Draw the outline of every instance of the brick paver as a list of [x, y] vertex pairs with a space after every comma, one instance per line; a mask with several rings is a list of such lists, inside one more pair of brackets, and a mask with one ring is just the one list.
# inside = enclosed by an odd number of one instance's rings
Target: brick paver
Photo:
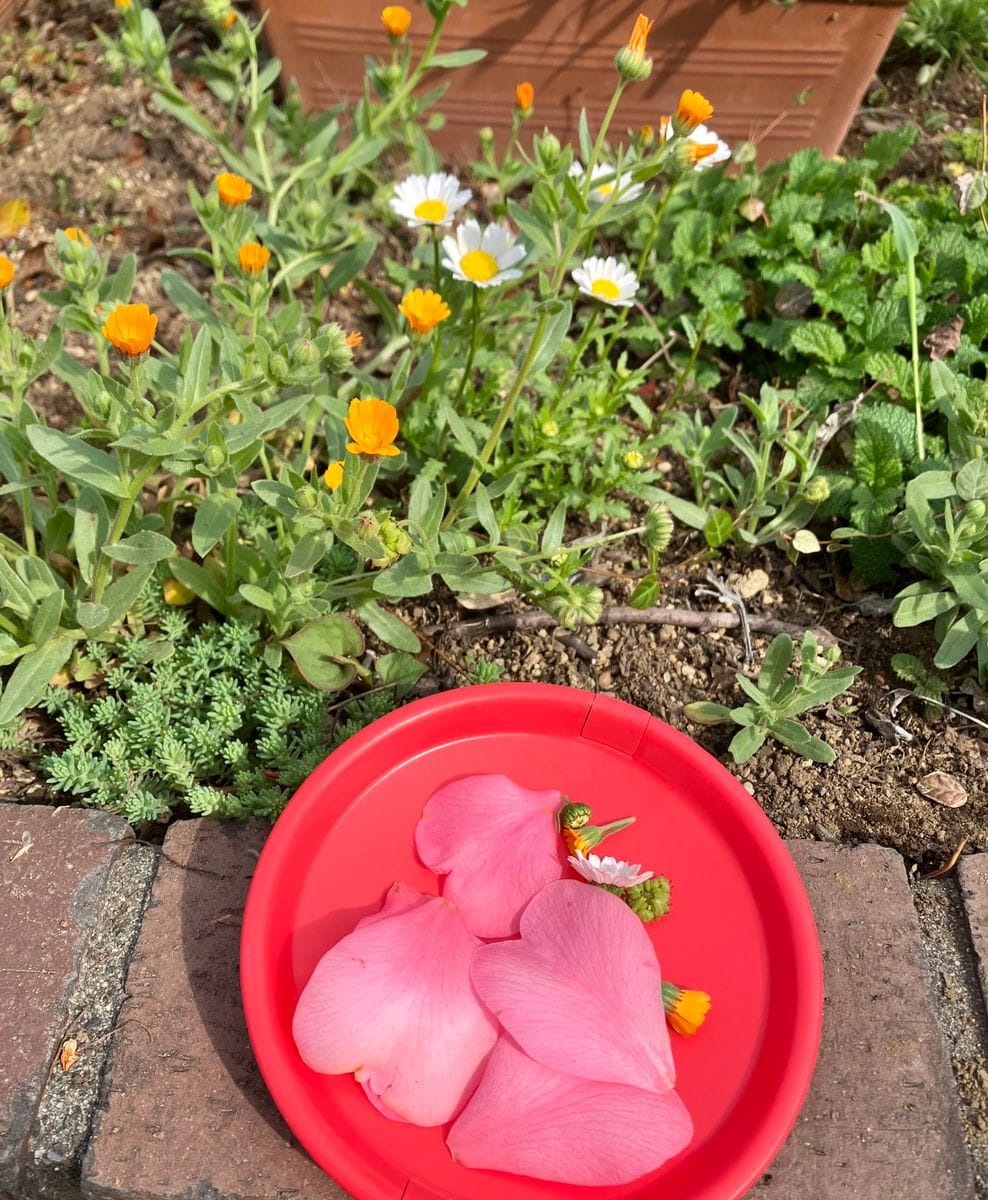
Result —
[[[83, 1193], [92, 1200], [148, 1200], [207, 1197], [211, 1200], [344, 1200], [346, 1195], [315, 1167], [292, 1139], [273, 1107], [251, 1056], [239, 1003], [237, 952], [243, 902], [266, 827], [189, 821], [171, 827], [132, 969], [107, 1081], [107, 1109], [98, 1116], [84, 1171]], [[826, 1017], [820, 1062], [810, 1096], [794, 1132], [752, 1197], [765, 1200], [971, 1200], [974, 1195], [949, 1064], [927, 1001], [918, 950], [919, 931], [901, 857], [878, 847], [847, 848], [812, 842], [790, 843], [816, 911], [826, 961]]]
[[45, 1081], [55, 1066], [56, 1055], [69, 1026], [68, 1000], [90, 931], [99, 914], [99, 898], [110, 866], [122, 843], [132, 835], [122, 820], [98, 813], [33, 806], [0, 804], [0, 1198], [18, 1194], [29, 1138]]
[[972, 943], [976, 956], [980, 983], [986, 1004], [988, 1004], [988, 852], [962, 857], [959, 862], [957, 876], [968, 923]]
[[752, 1196], [765, 1200], [973, 1200], [975, 1193], [949, 1061], [928, 1002], [919, 957], [919, 927], [901, 857], [893, 851], [875, 846], [849, 848], [808, 841], [789, 842], [814, 909], [824, 955], [825, 1013], [820, 1057], [808, 1100], [786, 1145]]
[[295, 1144], [266, 1091], [250, 1050], [240, 1003], [238, 949], [242, 912], [257, 854], [270, 827], [265, 823], [233, 824], [203, 820], [180, 822], [171, 827], [127, 983], [127, 994], [109, 1067], [107, 1108], [97, 1116], [83, 1174], [83, 1195], [98, 1200], [165, 1198], [224, 1200], [347, 1200], [348, 1194], [334, 1184]]

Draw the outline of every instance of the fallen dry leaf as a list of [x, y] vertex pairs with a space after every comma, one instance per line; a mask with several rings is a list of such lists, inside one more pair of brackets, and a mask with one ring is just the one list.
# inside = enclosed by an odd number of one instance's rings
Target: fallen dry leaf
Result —
[[67, 1072], [73, 1067], [78, 1060], [78, 1040], [73, 1037], [67, 1039], [62, 1043], [59, 1055], [59, 1063], [62, 1071]]
[[929, 351], [931, 360], [938, 360], [956, 352], [959, 346], [961, 334], [964, 326], [964, 317], [957, 313], [949, 323], [935, 327], [923, 340], [923, 345]]
[[22, 198], [13, 198], [0, 205], [0, 237], [16, 237], [23, 228], [29, 224], [31, 217], [31, 207], [29, 202]]
[[962, 783], [953, 776], [945, 772], [935, 771], [922, 777], [917, 784], [918, 790], [929, 799], [946, 807], [956, 808], [965, 804], [967, 800], [967, 792]]

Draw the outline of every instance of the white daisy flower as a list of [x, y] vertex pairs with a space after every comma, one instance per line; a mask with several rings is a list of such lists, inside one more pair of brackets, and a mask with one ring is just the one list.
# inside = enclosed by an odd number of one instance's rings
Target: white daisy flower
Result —
[[[614, 202], [627, 203], [638, 198], [644, 190], [644, 185], [634, 183], [630, 173], [624, 172], [615, 178], [615, 170], [606, 164], [600, 162], [594, 166], [591, 176], [591, 186], [588, 197], [592, 202], [602, 203], [616, 193]], [[585, 169], [579, 160], [575, 160], [569, 169], [569, 175], [582, 182], [585, 176]], [[594, 187], [596, 180], [602, 181]]]
[[571, 856], [567, 859], [575, 870], [586, 880], [590, 882], [628, 888], [641, 883], [653, 877], [653, 871], [641, 872], [640, 864], [631, 864], [622, 860], [617, 860], [611, 856], [600, 857], [592, 853], [586, 856], [579, 850], [575, 857]]
[[521, 276], [521, 271], [512, 268], [524, 258], [526, 252], [523, 246], [515, 244], [515, 236], [497, 224], [490, 223], [482, 231], [478, 223], [471, 219], [460, 225], [453, 234], [443, 238], [442, 246], [444, 253], [443, 264], [456, 278], [483, 288], [498, 285]]
[[448, 226], [459, 209], [470, 200], [472, 193], [470, 189], [461, 189], [459, 180], [455, 176], [445, 173], [434, 173], [427, 177], [419, 174], [411, 175], [396, 186], [394, 196], [389, 202], [392, 209], [406, 220], [409, 226], [413, 228], [424, 226]]
[[685, 150], [688, 161], [691, 162], [695, 171], [700, 171], [728, 160], [731, 155], [730, 147], [713, 131], [701, 123], [687, 135]]
[[613, 306], [628, 307], [632, 306], [639, 282], [635, 272], [612, 256], [605, 258], [589, 257], [572, 274], [582, 293]]

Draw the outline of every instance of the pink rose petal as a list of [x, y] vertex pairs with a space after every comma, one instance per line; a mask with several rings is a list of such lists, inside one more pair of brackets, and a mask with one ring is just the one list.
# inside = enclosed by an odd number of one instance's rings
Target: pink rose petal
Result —
[[293, 1019], [293, 1035], [303, 1061], [313, 1070], [330, 1074], [354, 1072], [357, 1080], [398, 1116], [421, 1126], [448, 1122], [473, 1087], [484, 1059], [496, 1041], [498, 1027], [476, 996], [469, 977], [469, 963], [479, 941], [467, 931], [455, 906], [445, 899], [422, 896], [401, 883], [391, 890], [381, 913], [367, 918], [322, 957], [301, 995]]
[[559, 791], [528, 789], [501, 775], [475, 775], [446, 784], [431, 796], [416, 827], [415, 842], [418, 855], [427, 866], [446, 876], [442, 894], [457, 905], [470, 932], [484, 938], [508, 937], [518, 931], [520, 915], [526, 904], [545, 884], [564, 876], [555, 816], [564, 801]]
[[661, 975], [653, 947], [640, 919], [616, 896], [584, 882], [560, 880], [547, 885], [525, 909], [520, 922], [521, 939], [478, 947], [470, 973], [479, 996], [524, 1051], [541, 1064], [584, 1078], [664, 1092], [675, 1084], [675, 1071], [661, 997]]
[[360, 1084], [367, 1098], [376, 1110], [384, 1116], [398, 1123], [409, 1123], [406, 1119], [383, 1103], [381, 1099], [373, 1089], [369, 1086], [368, 1082], [365, 1078]]
[[[488, 1060], [481, 1082], [448, 1134], [447, 1144], [454, 1159], [466, 1167], [490, 1169], [576, 1185], [605, 1186], [626, 1183], [652, 1171], [685, 1148], [692, 1136], [692, 1121], [680, 1097], [673, 1090], [659, 1093], [619, 1084], [587, 1080], [553, 1070], [532, 1060], [503, 1033]], [[561, 1025], [557, 1032], [560, 1042], [568, 1042]]]

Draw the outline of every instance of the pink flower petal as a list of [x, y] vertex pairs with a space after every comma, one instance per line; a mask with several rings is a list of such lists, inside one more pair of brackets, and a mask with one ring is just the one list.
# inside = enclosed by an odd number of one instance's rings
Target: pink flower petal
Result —
[[373, 1089], [369, 1086], [368, 1082], [365, 1078], [360, 1084], [367, 1098], [376, 1110], [389, 1119], [399, 1123], [409, 1123], [406, 1119], [383, 1103], [381, 1099]]
[[469, 977], [469, 963], [479, 941], [467, 931], [457, 909], [446, 899], [421, 896], [405, 884], [391, 890], [382, 911], [367, 918], [322, 957], [301, 995], [293, 1019], [293, 1034], [302, 1060], [315, 1071], [331, 1074], [351, 1073], [391, 1111], [417, 1125], [437, 1125], [453, 1117], [475, 1083], [484, 1059], [496, 1041], [498, 1027], [476, 996]]
[[445, 785], [431, 796], [416, 827], [415, 842], [419, 856], [427, 866], [446, 876], [442, 894], [457, 905], [470, 932], [484, 938], [508, 937], [518, 931], [520, 915], [526, 904], [543, 886], [565, 874], [554, 816], [564, 801], [559, 791], [526, 789], [503, 775], [474, 775]]
[[561, 879], [546, 886], [528, 905], [521, 919], [521, 939], [481, 946], [474, 956], [471, 975], [479, 996], [526, 1053], [543, 1065], [584, 1078], [664, 1092], [675, 1084], [675, 1071], [661, 997], [661, 974], [652, 944], [639, 918], [617, 897], [590, 884]]
[[[655, 1092], [619, 1084], [587, 1080], [562, 1073], [535, 1062], [503, 1033], [488, 1060], [481, 1082], [448, 1134], [447, 1144], [454, 1159], [466, 1167], [491, 1169], [576, 1185], [605, 1186], [626, 1183], [653, 1171], [686, 1147], [692, 1136], [692, 1121], [680, 1097], [674, 1091]], [[560, 1029], [560, 1042], [568, 1041]]]

